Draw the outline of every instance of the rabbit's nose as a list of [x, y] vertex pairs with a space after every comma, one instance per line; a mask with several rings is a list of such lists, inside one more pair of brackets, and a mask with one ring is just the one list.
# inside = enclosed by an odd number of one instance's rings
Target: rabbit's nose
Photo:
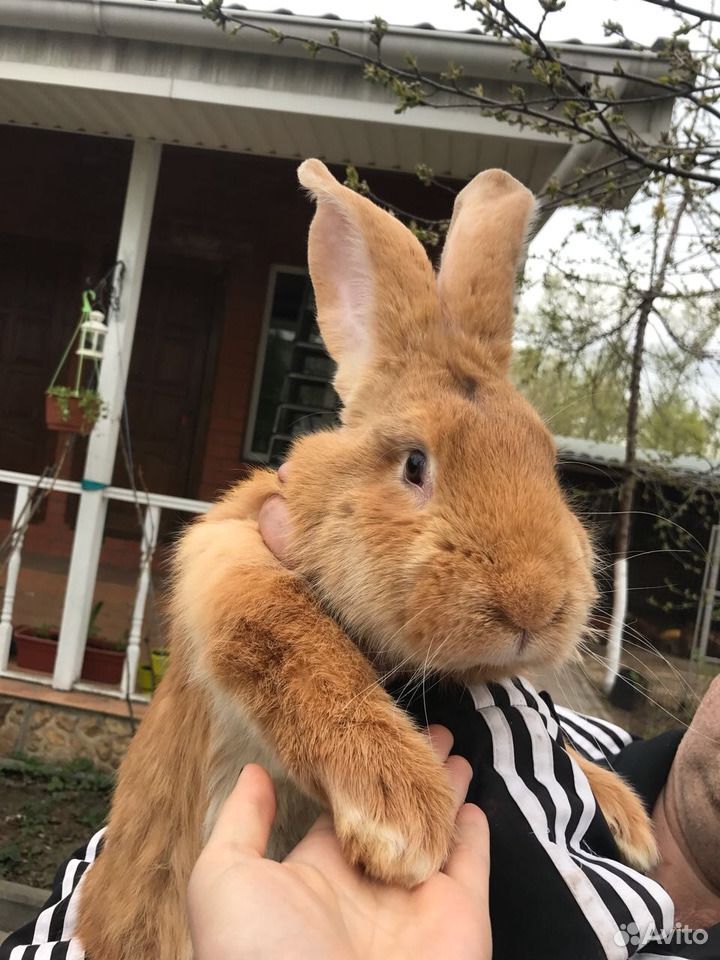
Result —
[[564, 604], [562, 602], [553, 606], [543, 605], [531, 605], [525, 602], [509, 605], [501, 605], [499, 611], [503, 620], [514, 630], [519, 632], [522, 646], [526, 645], [530, 638], [531, 634], [549, 626], [558, 619]]
[[541, 585], [528, 583], [517, 585], [513, 591], [498, 590], [497, 607], [500, 617], [514, 630], [527, 640], [529, 634], [547, 627], [560, 618], [566, 603], [566, 594], [564, 590], [553, 589], [549, 591]]

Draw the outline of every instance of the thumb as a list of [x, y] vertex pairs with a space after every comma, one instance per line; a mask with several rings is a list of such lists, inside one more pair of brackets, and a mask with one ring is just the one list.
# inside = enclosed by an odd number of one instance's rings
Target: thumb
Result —
[[255, 764], [248, 764], [243, 769], [233, 790], [221, 810], [207, 845], [207, 849], [229, 847], [250, 856], [264, 857], [276, 811], [275, 793], [271, 778], [263, 768]]

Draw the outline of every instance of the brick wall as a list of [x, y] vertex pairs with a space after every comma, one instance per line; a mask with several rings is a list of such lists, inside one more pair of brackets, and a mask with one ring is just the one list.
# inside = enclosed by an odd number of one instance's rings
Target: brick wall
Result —
[[[305, 266], [305, 241], [313, 207], [296, 185], [296, 161], [169, 147], [164, 148], [150, 242], [149, 256], [177, 257], [180, 271], [188, 259], [216, 264], [223, 287], [214, 353], [214, 369], [204, 399], [209, 407], [195, 455], [200, 461], [187, 495], [208, 500], [247, 470], [242, 454], [271, 265]], [[78, 274], [94, 276], [113, 259], [131, 150], [128, 142], [0, 126], [0, 181], [16, 185], [0, 209], [0, 238], [10, 242], [20, 239], [46, 252], [58, 244], [73, 251]], [[363, 171], [378, 195], [429, 217], [449, 214], [448, 194], [424, 187], [409, 175]], [[66, 558], [71, 545], [75, 505], [58, 496], [27, 534], [27, 553]], [[21, 398], [21, 405], [35, 416], [31, 447], [42, 451], [36, 464], [23, 456], [2, 467], [32, 471], [53, 458], [55, 440], [47, 435], [40, 410], [42, 400], [35, 385], [32, 394]], [[102, 563], [135, 570], [138, 546], [126, 538], [106, 537]], [[69, 464], [70, 477], [81, 479], [86, 441], [79, 440]], [[43, 376], [48, 378], [63, 346], [55, 340], [47, 345]], [[0, 537], [7, 529], [11, 502], [7, 496], [0, 502]], [[38, 261], [37, 283], [43, 284], [42, 260]], [[0, 450], [8, 449], [0, 422]], [[73, 275], [70, 293], [74, 298], [77, 281]], [[134, 350], [144, 350], [142, 339], [137, 339]]]

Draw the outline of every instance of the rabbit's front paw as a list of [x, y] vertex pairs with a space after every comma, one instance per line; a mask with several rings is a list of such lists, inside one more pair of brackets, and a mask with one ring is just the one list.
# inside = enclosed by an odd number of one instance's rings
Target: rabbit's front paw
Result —
[[398, 756], [390, 745], [385, 744], [383, 762], [366, 766], [349, 789], [347, 783], [331, 797], [336, 832], [345, 856], [350, 863], [360, 865], [375, 879], [409, 888], [421, 883], [442, 867], [449, 853], [453, 836], [456, 804], [448, 779], [441, 765], [425, 742], [419, 742], [409, 756]]
[[582, 757], [570, 747], [569, 751], [586, 775], [593, 793], [613, 835], [624, 861], [630, 866], [643, 872], [648, 872], [657, 864], [659, 857], [651, 820], [637, 794], [618, 774], [611, 770], [607, 770]]

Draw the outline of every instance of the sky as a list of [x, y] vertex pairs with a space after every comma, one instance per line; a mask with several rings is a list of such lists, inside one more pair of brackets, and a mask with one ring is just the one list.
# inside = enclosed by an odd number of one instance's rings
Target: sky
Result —
[[[285, 6], [297, 14], [318, 15], [333, 13], [345, 19], [367, 20], [378, 14], [391, 24], [412, 26], [421, 23], [430, 23], [437, 28], [452, 30], [467, 30], [477, 26], [477, 14], [456, 9], [454, 0], [286, 0], [282, 4], [276, 0], [243, 0], [249, 9], [271, 11]], [[613, 19], [622, 22], [628, 35], [641, 42], [651, 42], [659, 36], [671, 32], [673, 21], [672, 15], [639, 0], [568, 0], [566, 8], [550, 17], [546, 26], [548, 39], [560, 40], [579, 39], [586, 43], [599, 43], [608, 42], [603, 33], [602, 24], [604, 20]], [[537, 18], [540, 8], [537, 0], [513, 0], [512, 9], [523, 17]], [[697, 0], [696, 7], [709, 8], [714, 0]]]

